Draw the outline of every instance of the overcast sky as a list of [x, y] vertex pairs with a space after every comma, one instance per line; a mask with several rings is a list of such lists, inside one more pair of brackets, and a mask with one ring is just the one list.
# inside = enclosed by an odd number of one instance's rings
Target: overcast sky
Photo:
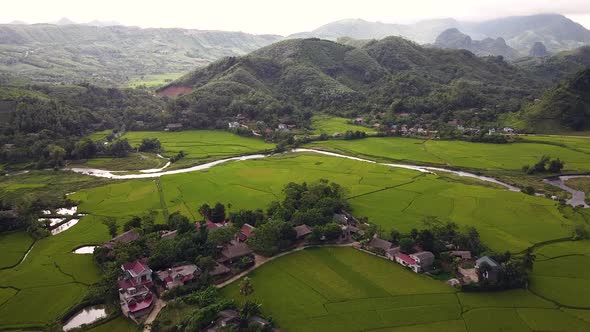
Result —
[[561, 13], [590, 29], [590, 0], [359, 0], [293, 0], [289, 1], [271, 0], [157, 0], [19, 0], [13, 1], [3, 0], [0, 21], [5, 23], [15, 20], [20, 20], [29, 23], [52, 22], [66, 16], [75, 22], [85, 22], [93, 20], [114, 20], [126, 25], [135, 25], [143, 27], [176, 27], [202, 29], [241, 31], [252, 33], [269, 33], [285, 35], [297, 32], [308, 31], [329, 22], [346, 18], [360, 18], [371, 21], [379, 21], [389, 23], [406, 23], [422, 19], [448, 17], [470, 20], [481, 20], [503, 16], [545, 13]]

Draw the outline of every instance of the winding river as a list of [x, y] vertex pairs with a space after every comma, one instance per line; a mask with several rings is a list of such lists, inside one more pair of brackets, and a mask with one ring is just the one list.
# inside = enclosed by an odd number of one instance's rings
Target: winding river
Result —
[[[242, 156], [223, 159], [187, 168], [167, 171], [164, 170], [169, 164], [160, 169], [140, 171], [140, 174], [117, 174], [128, 172], [116, 171], [111, 171], [88, 168], [69, 168], [69, 170], [79, 173], [93, 176], [114, 179], [133, 179], [154, 178], [166, 175], [179, 174], [204, 170], [225, 163], [233, 161], [241, 161], [265, 158], [273, 156], [272, 154], [265, 155], [263, 154], [255, 154], [253, 155]], [[321, 150], [298, 148], [285, 153], [315, 153], [335, 157], [391, 167], [413, 170], [425, 173], [436, 174], [436, 172], [442, 172], [451, 173], [463, 177], [469, 177], [500, 185], [512, 191], [520, 191], [519, 188], [490, 177], [482, 176], [467, 172], [452, 170], [443, 168], [405, 164], [385, 163], [380, 163], [370, 160]]]
[[577, 190], [567, 186], [566, 181], [570, 179], [588, 177], [590, 177], [590, 175], [567, 175], [565, 176], [561, 176], [549, 178], [543, 180], [544, 182], [560, 188], [572, 194], [572, 197], [566, 201], [566, 203], [575, 207], [578, 206], [583, 206], [585, 209], [590, 207], [585, 200], [586, 196], [585, 192]]

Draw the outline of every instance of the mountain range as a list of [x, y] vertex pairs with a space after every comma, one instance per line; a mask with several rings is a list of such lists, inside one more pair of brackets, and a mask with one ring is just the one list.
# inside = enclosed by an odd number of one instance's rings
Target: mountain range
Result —
[[359, 19], [348, 19], [329, 23], [310, 32], [304, 32], [291, 35], [290, 38], [306, 38], [313, 37], [334, 40], [340, 37], [350, 37], [356, 39], [379, 39], [389, 36], [400, 36], [422, 44], [432, 44], [441, 33], [452, 28], [457, 29], [475, 39], [498, 38], [503, 38], [508, 45], [523, 55], [527, 55], [535, 42], [542, 42], [550, 52], [557, 52], [571, 49], [590, 44], [590, 31], [579, 24], [559, 14], [542, 14], [540, 15], [507, 17], [480, 22], [472, 22], [460, 21], [450, 18], [422, 21], [411, 24], [392, 24], [377, 22], [371, 22]]
[[0, 73], [8, 74], [38, 82], [56, 82], [65, 83], [88, 82], [104, 85], [123, 85], [133, 78], [153, 74], [183, 73], [226, 56], [242, 55], [280, 40], [281, 36], [269, 35], [255, 35], [239, 32], [211, 31], [179, 29], [142, 29], [137, 27], [115, 26], [101, 26], [107, 23], [93, 22], [81, 26], [63, 18], [58, 24], [10, 25], [0, 25]]
[[175, 29], [145, 29], [120, 25], [116, 22], [96, 21], [80, 24], [64, 18], [50, 24], [10, 24], [0, 25], [0, 76], [23, 81], [61, 83], [88, 82], [105, 86], [120, 86], [147, 75], [182, 73], [204, 66], [224, 57], [242, 55], [284, 39], [316, 37], [331, 40], [338, 40], [350, 45], [360, 46], [372, 39], [381, 39], [390, 36], [401, 36], [417, 43], [444, 48], [463, 48], [480, 55], [501, 55], [511, 60], [530, 55], [541, 56], [590, 44], [590, 31], [561, 15], [549, 14], [506, 18], [482, 22], [464, 22], [451, 19], [442, 19], [422, 21], [414, 24], [390, 24], [353, 19], [332, 22], [310, 32], [300, 33], [285, 37], [274, 35], [255, 35], [239, 32]]

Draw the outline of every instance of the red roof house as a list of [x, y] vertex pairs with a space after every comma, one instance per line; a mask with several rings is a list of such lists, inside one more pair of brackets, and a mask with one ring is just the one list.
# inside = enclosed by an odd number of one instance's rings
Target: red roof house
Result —
[[243, 242], [245, 241], [252, 236], [254, 231], [256, 228], [253, 226], [247, 223], [242, 226], [237, 235], [239, 241]]
[[121, 268], [124, 272], [123, 278], [118, 281], [118, 285], [120, 289], [127, 289], [133, 287], [138, 287], [143, 285], [150, 288], [153, 284], [152, 279], [152, 271], [147, 264], [147, 258], [142, 258], [142, 259], [127, 263], [122, 265]]

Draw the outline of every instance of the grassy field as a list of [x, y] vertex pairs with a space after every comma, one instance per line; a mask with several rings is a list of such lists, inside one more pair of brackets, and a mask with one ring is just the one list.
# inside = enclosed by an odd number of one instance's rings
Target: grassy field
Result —
[[33, 242], [33, 239], [25, 232], [19, 232], [0, 234], [0, 251], [2, 254], [0, 257], [0, 269], [6, 268], [14, 265], [18, 263], [23, 257]]
[[311, 126], [314, 134], [318, 134], [325, 133], [331, 135], [338, 133], [344, 134], [347, 131], [361, 131], [370, 134], [376, 133], [376, 131], [372, 128], [351, 124], [349, 123], [350, 119], [338, 117], [329, 116], [325, 115], [317, 115], [312, 118], [312, 122]]
[[119, 217], [146, 214], [150, 209], [159, 213], [179, 211], [193, 219], [198, 219], [197, 207], [206, 202], [212, 205], [216, 202], [232, 203], [232, 210], [264, 208], [272, 201], [281, 198], [283, 185], [291, 181], [314, 181], [324, 178], [343, 185], [348, 191], [348, 196], [356, 215], [366, 216], [385, 231], [395, 229], [406, 232], [415, 227], [419, 227], [425, 216], [437, 216], [443, 220], [450, 220], [462, 225], [472, 225], [478, 229], [484, 242], [495, 250], [520, 252], [535, 243], [571, 235], [573, 226], [581, 221], [574, 218], [566, 219], [560, 214], [553, 201], [519, 193], [455, 181], [450, 178], [441, 178], [436, 175], [427, 175], [413, 171], [312, 154], [298, 154], [224, 164], [205, 171], [165, 176], [160, 179], [162, 190], [160, 194], [153, 179], [117, 182], [111, 185], [81, 191], [70, 197], [81, 201], [80, 208], [95, 215]]
[[372, 159], [397, 161], [401, 162], [427, 164], [485, 170], [520, 171], [523, 165], [530, 165], [535, 163], [544, 155], [548, 155], [554, 158], [559, 158], [566, 162], [565, 171], [577, 171], [590, 170], [590, 152], [574, 150], [570, 148], [549, 144], [535, 143], [488, 144], [457, 141], [426, 140], [406, 138], [388, 138], [371, 138], [360, 140], [347, 141], [343, 140], [332, 140], [315, 142], [309, 146], [347, 154], [368, 157]]
[[[456, 293], [455, 289], [421, 275], [417, 275], [391, 262], [348, 248], [324, 248], [320, 249], [309, 249], [280, 258], [250, 273], [254, 288], [251, 298], [262, 304], [262, 311], [271, 317], [283, 328], [289, 331], [413, 331], [417, 332], [428, 331], [584, 331], [590, 328], [590, 324], [579, 320], [574, 314], [561, 311], [555, 305], [524, 290], [518, 290], [495, 293]], [[223, 289], [223, 294], [238, 301], [243, 301], [237, 282]]]

